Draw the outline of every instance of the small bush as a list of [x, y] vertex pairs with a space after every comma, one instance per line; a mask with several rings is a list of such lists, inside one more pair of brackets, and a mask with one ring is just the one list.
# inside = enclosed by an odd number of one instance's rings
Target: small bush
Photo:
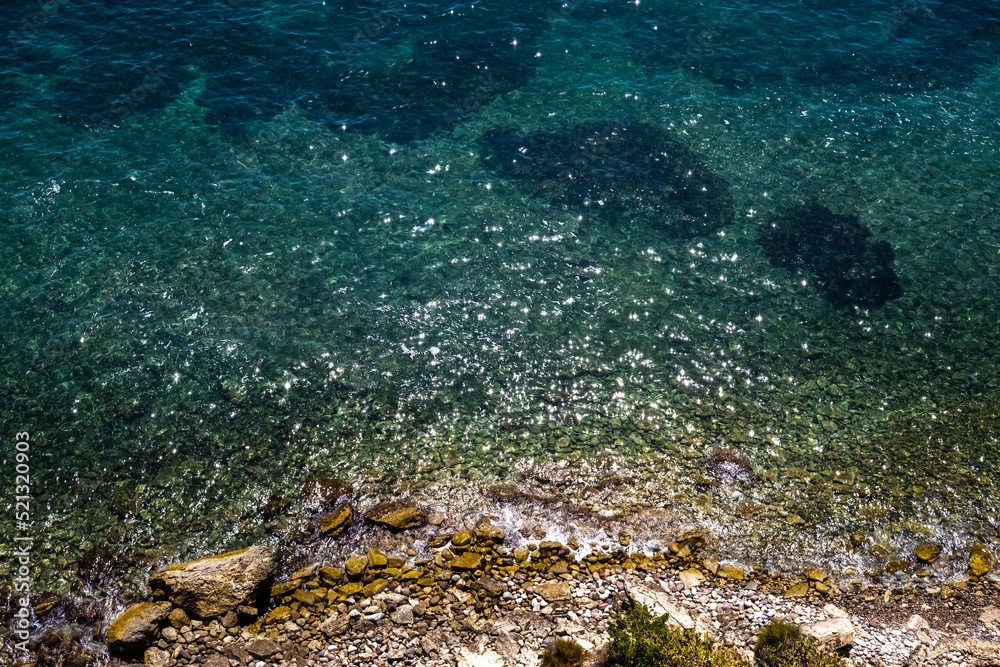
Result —
[[840, 657], [832, 654], [822, 653], [814, 649], [808, 637], [804, 637], [799, 626], [780, 619], [776, 619], [761, 629], [754, 651], [756, 662], [762, 667], [838, 667], [841, 663]]
[[577, 643], [571, 640], [557, 639], [555, 643], [541, 653], [541, 667], [577, 667], [582, 664], [587, 655], [586, 651]]
[[606, 667], [746, 667], [746, 663], [732, 651], [698, 635], [692, 631], [666, 626], [667, 617], [654, 618], [645, 606], [636, 606], [626, 611], [618, 610], [613, 613]]

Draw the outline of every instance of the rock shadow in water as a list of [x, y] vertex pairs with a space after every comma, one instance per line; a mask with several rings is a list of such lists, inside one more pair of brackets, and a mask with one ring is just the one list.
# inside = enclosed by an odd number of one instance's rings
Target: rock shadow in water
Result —
[[892, 266], [894, 253], [887, 241], [871, 240], [871, 233], [860, 221], [858, 215], [839, 215], [820, 205], [813, 203], [781, 211], [760, 233], [758, 241], [773, 266], [808, 270], [815, 274], [818, 286], [828, 300], [835, 305], [880, 306], [902, 295], [903, 289]]
[[1000, 0], [958, 0], [946, 2], [875, 0], [845, 3], [831, 8], [829, 3], [795, 0], [771, 2], [746, 2], [710, 7], [700, 4], [679, 5], [660, 3], [650, 6], [642, 19], [629, 30], [630, 41], [658, 74], [666, 64], [688, 69], [726, 88], [739, 89], [765, 85], [783, 85], [792, 82], [820, 87], [850, 87], [858, 91], [905, 92], [965, 84], [975, 77], [980, 67], [994, 63], [1000, 54]]
[[643, 217], [662, 225], [678, 236], [689, 237], [710, 232], [729, 222], [734, 214], [727, 182], [709, 170], [690, 149], [649, 125], [611, 121], [593, 121], [562, 131], [524, 133], [514, 130], [490, 130], [481, 140], [483, 165], [498, 175], [549, 201], [587, 209], [612, 222], [628, 217]]
[[296, 103], [309, 119], [334, 127], [380, 132], [385, 139], [398, 142], [415, 140], [452, 127], [497, 96], [523, 86], [535, 69], [538, 37], [548, 25], [544, 4], [536, 0], [490, 1], [461, 7], [436, 0], [416, 6], [402, 4], [322, 5], [305, 12], [282, 6], [263, 8], [239, 0], [150, 4], [137, 0], [70, 3], [48, 18], [33, 37], [17, 47], [0, 43], [0, 66], [8, 62], [13, 73], [43, 75], [48, 83], [43, 102], [61, 119], [84, 126], [117, 121], [134, 112], [151, 112], [170, 104], [199, 77], [205, 78], [196, 102], [206, 110], [206, 122], [230, 136], [242, 136], [251, 122], [264, 122]]

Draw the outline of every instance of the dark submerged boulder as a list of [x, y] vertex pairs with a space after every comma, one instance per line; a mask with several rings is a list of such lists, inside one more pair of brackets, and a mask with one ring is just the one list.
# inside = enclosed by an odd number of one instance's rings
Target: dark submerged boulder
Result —
[[481, 138], [483, 164], [498, 175], [549, 201], [587, 209], [612, 222], [628, 217], [641, 217], [663, 226], [679, 236], [688, 237], [709, 232], [729, 222], [733, 215], [733, 204], [725, 181], [710, 171], [689, 148], [647, 124], [605, 120], [583, 123], [566, 130], [526, 133], [515, 130], [492, 129]]
[[884, 241], [871, 239], [871, 233], [860, 221], [858, 215], [839, 215], [820, 205], [813, 203], [781, 211], [760, 233], [758, 242], [773, 265], [784, 268], [808, 270], [816, 276], [818, 286], [828, 300], [835, 305], [880, 306], [902, 295], [903, 289], [892, 266], [894, 255], [892, 248]]

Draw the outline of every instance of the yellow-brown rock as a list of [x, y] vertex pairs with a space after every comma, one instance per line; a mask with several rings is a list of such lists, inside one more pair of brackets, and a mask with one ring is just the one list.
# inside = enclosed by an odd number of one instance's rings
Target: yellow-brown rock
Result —
[[933, 564], [942, 552], [942, 548], [938, 545], [930, 543], [924, 543], [917, 546], [915, 550], [915, 557], [921, 562], [928, 564]]
[[321, 520], [320, 525], [320, 530], [325, 536], [333, 538], [342, 534], [353, 522], [353, 510], [349, 504], [345, 504]]
[[368, 558], [364, 556], [355, 555], [348, 558], [345, 562], [345, 569], [348, 577], [353, 580], [361, 578], [368, 566]]
[[113, 621], [106, 634], [106, 638], [109, 651], [112, 655], [131, 660], [141, 658], [146, 650], [154, 643], [160, 626], [164, 624], [171, 609], [170, 602], [143, 602], [128, 608]]
[[387, 502], [377, 506], [365, 514], [365, 518], [394, 532], [398, 532], [415, 528], [426, 526], [428, 522], [426, 513], [420, 508], [400, 502]]
[[969, 559], [969, 569], [972, 574], [976, 576], [983, 576], [989, 572], [995, 565], [995, 558], [992, 552], [983, 544], [978, 543], [973, 546]]
[[458, 571], [470, 571], [478, 569], [482, 566], [483, 559], [481, 555], [471, 551], [469, 551], [454, 558], [450, 564], [451, 569]]
[[224, 614], [250, 601], [272, 574], [273, 559], [269, 549], [257, 545], [245, 549], [199, 559], [186, 563], [174, 564], [150, 576], [149, 583], [155, 597], [166, 598], [195, 618], [208, 618]]

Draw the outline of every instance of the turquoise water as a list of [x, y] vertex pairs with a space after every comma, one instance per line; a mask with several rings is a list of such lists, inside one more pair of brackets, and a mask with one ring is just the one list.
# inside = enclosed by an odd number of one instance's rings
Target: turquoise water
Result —
[[[111, 542], [113, 578], [174, 558], [252, 542], [298, 547], [313, 518], [261, 516], [269, 498], [297, 496], [307, 474], [330, 470], [356, 486], [359, 506], [404, 495], [458, 517], [485, 512], [543, 531], [573, 504], [596, 531], [636, 530], [634, 512], [660, 511], [663, 532], [690, 520], [712, 528], [721, 554], [785, 572], [809, 564], [877, 571], [877, 554], [844, 548], [851, 532], [902, 557], [928, 538], [960, 554], [976, 539], [996, 539], [1000, 469], [998, 374], [1000, 240], [996, 147], [1000, 138], [1000, 2], [497, 2], [396, 4], [315, 2], [66, 2], [47, 14], [31, 1], [4, 5], [13, 29], [0, 51], [0, 162], [3, 463], [12, 468], [14, 431], [29, 431], [34, 439], [33, 518], [46, 554], [36, 573], [43, 585], [65, 592], [81, 575], [81, 556]], [[735, 483], [709, 459], [726, 446], [740, 450], [754, 465], [753, 479]]]

